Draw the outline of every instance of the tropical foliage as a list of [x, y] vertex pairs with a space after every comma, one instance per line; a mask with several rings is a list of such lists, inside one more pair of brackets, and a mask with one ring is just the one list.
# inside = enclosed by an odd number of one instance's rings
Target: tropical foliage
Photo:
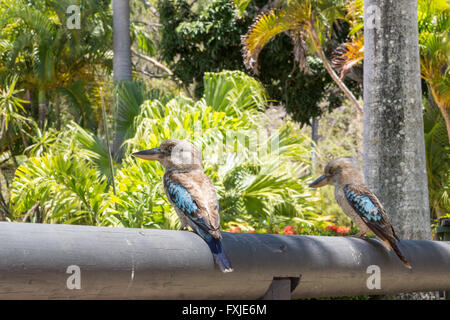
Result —
[[440, 111], [445, 122], [449, 141], [450, 141], [450, 68], [449, 64], [450, 48], [449, 36], [450, 24], [450, 5], [445, 1], [439, 1], [423, 0], [419, 2], [419, 27], [420, 33], [419, 38], [421, 57], [421, 71], [423, 79], [427, 82], [429, 89], [434, 100]]
[[10, 82], [6, 84], [2, 89], [0, 86], [0, 153], [4, 152], [9, 149], [10, 152], [15, 140], [19, 135], [26, 146], [26, 141], [24, 137], [24, 128], [29, 128], [29, 119], [25, 118], [26, 111], [23, 106], [26, 101], [20, 98], [19, 95], [22, 90], [16, 89], [17, 77], [13, 77]]
[[[187, 138], [203, 150], [205, 169], [219, 193], [223, 229], [248, 232], [275, 232], [287, 234], [322, 234], [333, 235], [347, 233], [350, 222], [337, 205], [330, 188], [317, 192], [305, 187], [311, 171], [320, 169], [330, 158], [348, 155], [360, 157], [361, 115], [354, 110], [360, 93], [363, 56], [363, 1], [319, 0], [293, 0], [277, 1], [255, 0], [156, 0], [131, 2], [131, 25], [133, 82], [122, 82], [112, 87], [112, 22], [111, 1], [79, 0], [81, 28], [70, 28], [68, 6], [74, 3], [70, 0], [5, 0], [0, 3], [0, 215], [2, 220], [132, 227], [178, 228], [178, 220], [164, 195], [161, 183], [162, 169], [159, 164], [135, 159], [129, 156], [132, 151], [156, 146], [165, 138]], [[444, 1], [419, 0], [419, 22], [422, 75], [424, 82], [424, 115], [429, 194], [434, 218], [449, 212], [448, 190], [450, 183], [448, 163], [449, 152], [448, 137], [448, 4]], [[107, 127], [124, 136], [123, 161], [119, 163], [109, 159]], [[318, 144], [309, 141], [310, 130], [307, 125], [320, 117]], [[272, 109], [287, 111], [276, 119], [265, 110], [271, 104]], [[112, 114], [113, 100], [117, 105], [117, 114]], [[311, 159], [319, 159], [316, 164], [310, 168]], [[255, 78], [244, 74], [250, 70]], [[101, 109], [104, 97], [105, 114]]]
[[241, 62], [240, 47], [240, 36], [245, 30], [247, 21], [236, 19], [232, 3], [228, 0], [204, 1], [202, 6], [196, 7], [190, 1], [182, 0], [158, 0], [159, 19], [162, 26], [159, 31], [161, 39], [160, 48], [163, 58], [177, 77], [187, 86], [195, 83], [194, 96], [201, 97], [203, 90], [203, 72], [215, 72], [225, 69], [232, 70], [241, 68], [237, 67]]
[[[0, 38], [0, 53], [2, 58], [0, 62], [0, 75], [11, 74], [17, 75], [20, 87], [27, 91], [30, 105], [39, 105], [39, 126], [43, 127], [49, 113], [48, 106], [49, 102], [59, 97], [58, 104], [54, 107], [59, 108], [60, 99], [64, 99], [70, 107], [69, 111], [74, 115], [83, 126], [93, 128], [90, 116], [95, 95], [92, 85], [98, 85], [98, 74], [111, 67], [112, 57], [110, 50], [111, 28], [111, 16], [108, 9], [109, 1], [95, 1], [83, 0], [78, 4], [84, 8], [79, 11], [80, 26], [69, 22], [69, 16], [66, 11], [72, 5], [72, 1], [35, 1], [21, 0], [19, 1], [2, 1], [0, 8], [0, 23], [1, 27]], [[57, 108], [57, 118], [61, 117], [61, 110]]]
[[449, 196], [450, 188], [450, 164], [448, 160], [450, 157], [450, 143], [448, 139], [445, 122], [438, 108], [432, 100], [424, 99], [424, 120], [425, 142], [427, 162], [428, 183], [429, 189], [429, 197], [431, 212], [433, 218], [439, 218], [450, 212], [450, 200]]
[[[307, 186], [308, 170], [309, 141], [292, 122], [269, 133], [260, 127], [266, 120], [263, 112], [267, 99], [264, 89], [258, 82], [242, 73], [225, 71], [220, 73], [207, 73], [204, 80], [204, 96], [196, 101], [181, 95], [163, 103], [159, 100], [131, 101], [125, 105], [136, 112], [135, 120], [123, 124], [131, 136], [125, 143], [125, 157], [121, 165], [115, 164], [115, 190], [110, 183], [107, 152], [100, 138], [74, 123], [67, 125], [66, 130], [53, 135], [52, 143], [38, 147], [30, 148], [30, 158], [18, 168], [12, 188], [11, 201], [15, 219], [28, 219], [35, 221], [38, 212], [43, 222], [54, 223], [71, 223], [112, 226], [135, 227], [177, 228], [179, 223], [173, 210], [165, 197], [161, 182], [163, 170], [158, 163], [139, 160], [130, 156], [130, 152], [156, 146], [162, 141], [170, 138], [189, 139], [203, 151], [205, 171], [211, 178], [218, 192], [223, 226], [225, 229], [239, 226], [244, 230], [253, 231], [264, 227], [270, 230], [281, 223], [293, 223], [300, 226], [326, 226], [331, 218], [318, 214], [318, 199]], [[124, 86], [119, 89], [119, 96], [126, 97], [137, 88]], [[39, 203], [40, 211], [32, 209]]]
[[306, 58], [308, 50], [314, 50], [333, 80], [346, 96], [351, 101], [358, 111], [362, 111], [361, 106], [353, 94], [347, 87], [343, 81], [337, 76], [325, 54], [323, 44], [332, 33], [333, 24], [339, 19], [343, 19], [344, 15], [344, 1], [328, 0], [293, 0], [289, 1], [282, 1], [279, 8], [259, 15], [243, 40], [244, 61], [247, 67], [258, 73], [258, 58], [265, 45], [274, 37], [285, 31], [293, 41], [294, 59], [301, 69], [307, 68], [307, 62]]
[[[176, 77], [181, 80], [184, 86], [193, 88], [194, 95], [200, 97], [203, 91], [203, 83], [202, 78], [205, 72], [227, 69], [246, 71], [244, 60], [241, 53], [242, 49], [241, 36], [246, 33], [256, 17], [272, 3], [263, 0], [243, 1], [220, 0], [214, 1], [202, 1], [197, 3], [186, 0], [159, 0], [158, 4], [160, 15], [159, 44], [163, 59], [170, 67]], [[271, 98], [281, 103], [293, 119], [303, 125], [310, 124], [313, 119], [340, 106], [344, 97], [319, 59], [314, 54], [305, 56], [309, 68], [305, 69], [298, 68], [298, 63], [291, 38], [282, 33], [267, 44], [258, 58], [259, 72], [255, 77], [262, 82]], [[333, 52], [334, 42], [340, 43], [345, 40], [348, 30], [344, 24], [333, 30], [334, 41], [321, 43], [327, 54]], [[360, 92], [359, 83], [346, 80], [346, 84], [357, 96]]]

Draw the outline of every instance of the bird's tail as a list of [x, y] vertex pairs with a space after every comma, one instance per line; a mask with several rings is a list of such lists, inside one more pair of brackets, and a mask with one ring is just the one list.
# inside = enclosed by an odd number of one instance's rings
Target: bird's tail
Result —
[[406, 268], [411, 269], [412, 269], [411, 265], [409, 263], [401, 252], [397, 245], [397, 244], [396, 240], [392, 238], [393, 239], [388, 239], [389, 244], [396, 254]]
[[399, 239], [392, 228], [392, 232], [391, 234], [387, 232], [386, 231], [386, 230], [378, 225], [372, 225], [371, 231], [373, 231], [378, 237], [381, 241], [384, 246], [390, 251], [392, 248], [396, 254], [406, 268], [411, 269], [412, 269], [411, 265], [409, 263], [401, 252], [396, 243], [400, 241]]
[[211, 240], [206, 241], [213, 255], [215, 262], [224, 273], [233, 271], [230, 261], [228, 257], [223, 249], [220, 239], [217, 239], [211, 236]]

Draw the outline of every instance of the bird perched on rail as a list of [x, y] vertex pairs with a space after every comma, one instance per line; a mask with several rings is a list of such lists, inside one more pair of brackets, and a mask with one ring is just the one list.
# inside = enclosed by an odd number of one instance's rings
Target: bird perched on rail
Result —
[[369, 189], [365, 184], [363, 175], [361, 169], [357, 160], [350, 157], [342, 157], [330, 161], [325, 168], [324, 174], [311, 183], [310, 187], [316, 188], [330, 184], [334, 184], [335, 188], [335, 199], [343, 210], [345, 214], [353, 220], [360, 230], [355, 236], [361, 238], [366, 238], [364, 235], [369, 232], [373, 233], [380, 239], [382, 244], [390, 251], [392, 248], [405, 267], [411, 269], [411, 266], [399, 249], [397, 245], [398, 238], [388, 217], [380, 201]]
[[222, 237], [220, 230], [220, 226], [219, 207], [217, 197], [213, 184], [206, 174], [203, 172], [201, 152], [190, 143], [183, 140], [170, 139], [162, 142], [159, 147], [133, 153], [133, 156], [147, 160], [156, 160], [160, 162], [165, 169], [163, 180], [164, 187], [166, 195], [179, 217], [181, 224], [181, 229], [185, 229], [189, 226], [207, 243], [213, 255], [215, 262], [223, 272], [231, 272], [233, 271], [230, 261], [223, 249], [221, 241]]

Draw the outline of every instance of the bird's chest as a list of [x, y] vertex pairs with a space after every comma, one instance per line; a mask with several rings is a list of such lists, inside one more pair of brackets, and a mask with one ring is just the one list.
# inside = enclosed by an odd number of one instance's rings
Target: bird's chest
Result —
[[347, 215], [349, 211], [354, 211], [349, 204], [345, 196], [343, 188], [339, 186], [336, 186], [335, 189], [335, 193], [334, 191], [336, 201], [337, 201], [340, 206], [344, 211]]

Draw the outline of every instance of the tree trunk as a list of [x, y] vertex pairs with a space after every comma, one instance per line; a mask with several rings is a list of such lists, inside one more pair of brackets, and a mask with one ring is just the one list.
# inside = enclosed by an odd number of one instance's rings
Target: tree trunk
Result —
[[[130, 7], [129, 0], [113, 0], [113, 48], [114, 54], [113, 63], [114, 83], [121, 81], [132, 81], [131, 55], [130, 24]], [[116, 128], [114, 137], [113, 150], [116, 159], [119, 160], [122, 158], [121, 148], [120, 148], [124, 138], [124, 133]], [[115, 109], [119, 106], [117, 99], [114, 99]], [[120, 120], [118, 115], [117, 108], [115, 112], [117, 120]]]
[[319, 137], [319, 119], [317, 118], [313, 118], [311, 126], [311, 138], [313, 142], [312, 146], [311, 161], [312, 174], [316, 174], [317, 166], [317, 155], [315, 150], [318, 143]]
[[397, 234], [402, 239], [431, 239], [430, 220], [425, 151], [423, 126], [418, 38], [417, 0], [364, 0], [364, 37], [365, 41], [364, 60], [364, 110], [363, 121], [364, 125], [363, 148], [364, 174], [368, 185], [380, 199], [392, 221]]
[[45, 91], [41, 90], [39, 90], [38, 99], [38, 110], [39, 128], [42, 130], [44, 127], [45, 122], [46, 118], [47, 102]]
[[58, 95], [55, 95], [54, 100], [55, 109], [56, 117], [56, 128], [59, 132], [61, 129], [61, 113], [60, 100]]
[[311, 128], [312, 126], [312, 132], [311, 137], [313, 141], [313, 142], [317, 144], [319, 139], [319, 119], [317, 118], [313, 118]]
[[25, 92], [25, 101], [27, 101], [27, 102], [23, 104], [23, 106], [27, 112], [31, 112], [32, 110], [32, 99], [33, 99], [31, 90], [27, 89]]
[[132, 81], [131, 55], [130, 24], [130, 9], [129, 0], [113, 0], [113, 52], [114, 50], [113, 64], [114, 82], [125, 80]]

